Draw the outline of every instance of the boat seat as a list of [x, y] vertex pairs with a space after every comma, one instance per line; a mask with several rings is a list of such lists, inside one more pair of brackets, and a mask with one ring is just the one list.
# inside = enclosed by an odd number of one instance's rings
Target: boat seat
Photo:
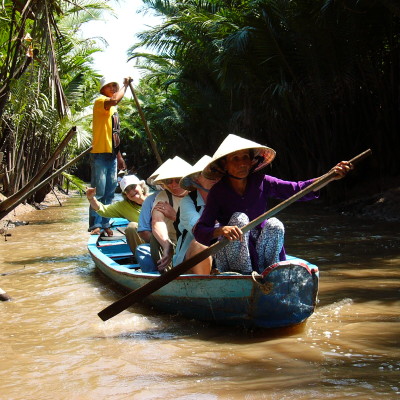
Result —
[[113, 241], [126, 239], [124, 235], [114, 235], [112, 236], [100, 236], [99, 240], [102, 241]]

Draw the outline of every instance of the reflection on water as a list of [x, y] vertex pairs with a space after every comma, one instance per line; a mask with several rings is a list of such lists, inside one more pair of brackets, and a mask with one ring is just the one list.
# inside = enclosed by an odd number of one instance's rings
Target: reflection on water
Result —
[[319, 266], [321, 275], [319, 301], [316, 313], [303, 325], [285, 330], [249, 331], [221, 327], [164, 315], [139, 305], [106, 322], [101, 322], [96, 313], [120, 297], [121, 293], [99, 275], [86, 251], [87, 231], [87, 206], [84, 199], [73, 198], [62, 206], [32, 213], [29, 219], [31, 224], [13, 229], [7, 242], [0, 242], [0, 286], [13, 297], [13, 301], [0, 304], [2, 335], [0, 373], [0, 399], [58, 399], [62, 400], [133, 399], [333, 399], [353, 398], [360, 399], [400, 398], [399, 313], [400, 309], [399, 290], [399, 234], [395, 223], [382, 224], [335, 215], [327, 215], [315, 208], [302, 209], [294, 206], [279, 215], [286, 226], [286, 246], [288, 253], [310, 260]]

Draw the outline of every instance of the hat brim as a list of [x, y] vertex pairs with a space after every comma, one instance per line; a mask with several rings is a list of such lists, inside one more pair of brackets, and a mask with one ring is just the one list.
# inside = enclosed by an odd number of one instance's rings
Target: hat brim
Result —
[[160, 173], [162, 169], [172, 161], [172, 159], [168, 158], [165, 162], [154, 171], [153, 174], [148, 177], [147, 180], [146, 180], [149, 185], [154, 185], [154, 181]]
[[143, 180], [139, 180], [137, 176], [133, 175], [126, 175], [120, 180], [119, 184], [121, 191], [124, 192], [126, 191], [126, 188], [132, 185], [139, 185], [137, 184], [143, 185], [145, 182]]
[[192, 191], [198, 189], [193, 183], [193, 179], [194, 179], [202, 172], [204, 168], [212, 159], [209, 155], [204, 155], [201, 159], [197, 161], [190, 171], [188, 171], [187, 175], [182, 177], [180, 181], [180, 186], [185, 190]]
[[183, 177], [180, 181], [180, 185], [182, 189], [189, 191], [193, 191], [199, 188], [193, 185], [193, 179], [202, 173], [198, 171]]
[[135, 185], [135, 186], [139, 185], [143, 186], [141, 185], [145, 184], [145, 181], [143, 180], [138, 181], [140, 182], [135, 183], [131, 183], [125, 186], [123, 190], [122, 189], [121, 187], [121, 191], [124, 192], [125, 192], [128, 187], [131, 186]]
[[[205, 178], [213, 180], [218, 179], [225, 175], [225, 172], [222, 165], [222, 161], [227, 155], [232, 154], [238, 151], [245, 150], [254, 150], [254, 155], [252, 163], [253, 166], [257, 165], [252, 172], [258, 171], [265, 167], [272, 162], [276, 155], [276, 151], [271, 148], [264, 146], [258, 146], [250, 147], [245, 147], [241, 149], [236, 149], [232, 151], [219, 155], [210, 162], [204, 169], [202, 173]], [[262, 161], [258, 161], [261, 156]]]
[[109, 84], [114, 83], [116, 84], [118, 88], [117, 91], [121, 90], [120, 89], [120, 86], [118, 82], [112, 81], [105, 83], [100, 87], [99, 93], [104, 95], [103, 91], [104, 87], [108, 85]]
[[187, 172], [191, 170], [192, 166], [188, 163], [179, 157], [177, 156], [166, 165], [162, 169], [158, 175], [153, 180], [154, 185], [165, 183], [162, 181], [169, 179], [180, 179], [184, 176], [186, 176]]

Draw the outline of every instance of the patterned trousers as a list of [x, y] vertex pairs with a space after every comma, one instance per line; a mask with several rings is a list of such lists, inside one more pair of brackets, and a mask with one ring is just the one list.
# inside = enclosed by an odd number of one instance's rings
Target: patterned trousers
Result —
[[[217, 269], [221, 272], [226, 272], [231, 271], [243, 274], [251, 274], [253, 270], [261, 272], [269, 266], [279, 261], [279, 255], [282, 249], [284, 241], [284, 227], [281, 221], [276, 218], [271, 218], [267, 220], [265, 225], [261, 231], [254, 229], [244, 235], [242, 241], [232, 241], [217, 253], [215, 257]], [[247, 214], [237, 212], [232, 215], [228, 225], [236, 226], [241, 228], [250, 222]], [[256, 245], [256, 250], [258, 257], [258, 265], [252, 266], [249, 249], [249, 242], [250, 234]]]

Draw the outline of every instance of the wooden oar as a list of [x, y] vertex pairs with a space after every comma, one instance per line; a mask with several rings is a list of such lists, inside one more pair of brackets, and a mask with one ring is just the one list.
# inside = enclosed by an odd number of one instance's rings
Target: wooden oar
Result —
[[[131, 292], [122, 298], [107, 307], [98, 313], [98, 316], [104, 321], [108, 320], [142, 299], [156, 291], [176, 278], [187, 271], [200, 262], [216, 253], [229, 243], [228, 239], [224, 238], [191, 258], [184, 261], [170, 270], [137, 289]], [[244, 234], [255, 227], [265, 220], [273, 216], [294, 202], [303, 197], [311, 191], [322, 188], [335, 178], [337, 172], [330, 171], [307, 187], [255, 219], [241, 229]], [[354, 165], [372, 153], [370, 149], [349, 160]]]
[[149, 128], [143, 112], [138, 99], [134, 90], [132, 83], [130, 81], [129, 85], [139, 114], [141, 118], [147, 135], [151, 146], [158, 162], [159, 166], [162, 164], [162, 160], [159, 154], [157, 147], [150, 130]]

